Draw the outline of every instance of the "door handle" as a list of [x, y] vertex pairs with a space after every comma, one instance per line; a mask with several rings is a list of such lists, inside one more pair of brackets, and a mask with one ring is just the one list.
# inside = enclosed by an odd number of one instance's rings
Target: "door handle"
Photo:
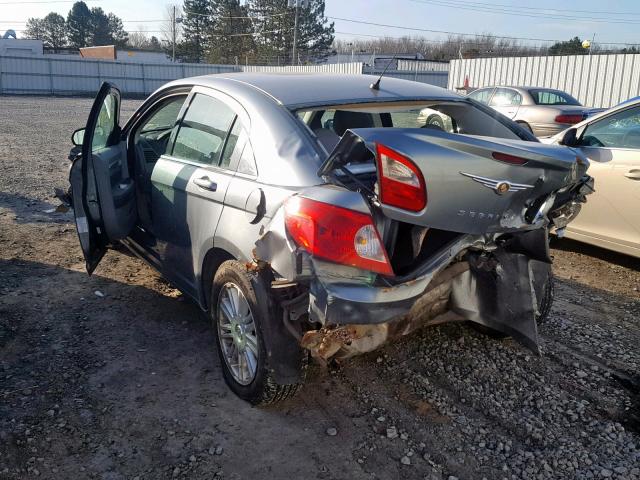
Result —
[[624, 174], [625, 178], [626, 177], [633, 180], [640, 180], [640, 169], [633, 169]]
[[204, 189], [207, 190], [214, 192], [217, 190], [217, 184], [211, 180], [210, 181], [209, 177], [205, 176], [206, 177], [202, 177], [193, 179], [193, 183], [199, 187]]

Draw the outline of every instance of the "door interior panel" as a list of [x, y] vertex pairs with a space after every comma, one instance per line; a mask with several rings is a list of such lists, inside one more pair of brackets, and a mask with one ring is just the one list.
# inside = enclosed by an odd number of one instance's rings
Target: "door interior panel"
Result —
[[97, 190], [104, 227], [110, 240], [119, 240], [124, 238], [129, 234], [136, 222], [137, 212], [135, 201], [135, 183], [129, 175], [125, 159], [125, 142], [105, 148], [92, 153], [92, 161], [96, 180]]

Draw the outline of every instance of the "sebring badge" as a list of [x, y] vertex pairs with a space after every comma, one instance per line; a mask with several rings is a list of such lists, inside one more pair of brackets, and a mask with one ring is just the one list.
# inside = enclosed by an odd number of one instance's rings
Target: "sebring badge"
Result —
[[498, 194], [501, 195], [511, 191], [515, 192], [530, 188], [533, 188], [533, 185], [515, 183], [505, 180], [498, 180], [462, 172], [458, 172], [462, 175], [468, 177], [484, 186], [493, 190]]

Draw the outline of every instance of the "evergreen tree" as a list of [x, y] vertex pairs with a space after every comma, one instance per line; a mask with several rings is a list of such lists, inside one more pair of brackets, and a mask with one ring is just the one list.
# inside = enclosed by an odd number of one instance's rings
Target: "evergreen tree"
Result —
[[548, 50], [549, 55], [566, 55], [585, 54], [589, 51], [582, 47], [582, 41], [577, 36], [572, 39], [567, 41], [559, 42], [554, 43]]
[[254, 59], [254, 45], [252, 37], [252, 26], [246, 7], [240, 5], [239, 0], [213, 0], [212, 7], [213, 27], [210, 32], [210, 42], [207, 60], [211, 63], [231, 64], [240, 63]]
[[208, 34], [215, 28], [212, 15], [212, 4], [211, 0], [184, 0], [183, 9], [183, 20], [182, 24], [184, 40], [176, 47], [176, 54], [182, 61], [199, 63], [203, 61], [209, 48], [210, 38]]
[[67, 17], [67, 26], [69, 43], [72, 47], [79, 48], [85, 47], [90, 45], [92, 40], [92, 17], [91, 12], [87, 6], [82, 0], [78, 2], [74, 3]]
[[91, 10], [91, 24], [92, 28], [91, 43], [92, 46], [101, 46], [113, 44], [111, 34], [108, 16], [101, 7], [93, 7]]
[[[334, 39], [334, 22], [328, 24], [325, 15], [325, 0], [308, 0], [306, 7], [299, 8], [298, 16], [297, 55], [303, 63], [318, 63], [324, 61], [331, 52]], [[297, 64], [298, 59], [295, 59]]]
[[112, 13], [109, 13], [107, 16], [108, 20], [109, 32], [111, 39], [111, 43], [115, 45], [116, 47], [121, 48], [127, 45], [128, 39], [128, 33], [124, 30], [122, 21], [119, 17]]
[[[295, 0], [249, 0], [249, 7], [256, 35], [258, 55], [264, 63], [274, 63], [291, 64], [291, 58], [294, 38], [295, 20], [295, 5]], [[296, 43], [297, 56], [303, 62], [322, 60], [329, 55], [334, 38], [334, 23], [329, 24], [324, 14], [325, 10], [325, 0], [298, 0], [298, 23]], [[294, 63], [299, 63], [296, 58]]]

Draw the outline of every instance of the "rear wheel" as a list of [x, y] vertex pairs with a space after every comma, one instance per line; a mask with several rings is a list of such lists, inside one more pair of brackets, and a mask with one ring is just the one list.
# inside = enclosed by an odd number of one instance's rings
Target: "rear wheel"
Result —
[[[223, 263], [214, 276], [210, 306], [210, 313], [224, 377], [227, 384], [233, 392], [241, 398], [255, 405], [273, 403], [284, 399], [294, 394], [299, 389], [300, 383], [283, 385], [277, 383], [273, 377], [273, 371], [265, 342], [264, 329], [268, 327], [269, 299], [259, 298], [255, 286], [260, 280], [257, 275], [248, 271], [242, 263], [231, 260]], [[300, 364], [295, 366], [303, 370], [306, 365], [296, 359], [290, 359]], [[296, 342], [292, 336], [291, 341]]]
[[433, 114], [428, 117], [426, 121], [426, 125], [434, 126], [443, 130], [444, 130], [444, 123], [442, 119], [439, 115]]

